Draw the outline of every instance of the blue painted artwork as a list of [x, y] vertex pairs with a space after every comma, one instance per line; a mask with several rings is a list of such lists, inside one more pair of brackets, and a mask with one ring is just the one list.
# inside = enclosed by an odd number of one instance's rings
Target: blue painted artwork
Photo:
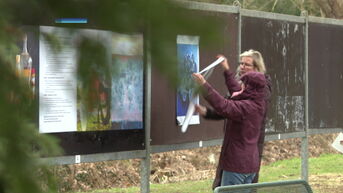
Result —
[[179, 69], [178, 71], [179, 73], [180, 85], [177, 90], [177, 116], [185, 116], [187, 112], [188, 106], [192, 96], [193, 91], [193, 87], [194, 81], [193, 81], [191, 76], [193, 72], [198, 72], [199, 70], [199, 58], [198, 45], [194, 44], [177, 44], [177, 52]]
[[143, 129], [143, 61], [141, 56], [127, 56], [113, 55], [112, 58], [113, 64], [116, 68], [116, 75], [112, 77], [111, 102], [111, 113], [112, 129]]

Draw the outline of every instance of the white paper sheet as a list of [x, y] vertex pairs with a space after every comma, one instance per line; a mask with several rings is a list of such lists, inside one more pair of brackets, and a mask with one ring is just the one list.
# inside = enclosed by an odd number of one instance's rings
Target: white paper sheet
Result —
[[343, 141], [343, 133], [340, 133], [337, 137], [332, 144], [332, 147], [336, 149], [338, 151], [342, 153], [343, 153], [343, 144], [342, 146], [341, 141]]
[[[184, 119], [181, 130], [184, 134], [187, 131], [189, 123], [193, 114], [194, 114], [195, 110], [195, 105], [192, 101], [194, 100], [191, 100], [191, 102], [189, 104], [185, 119]], [[215, 61], [209, 65], [201, 71], [198, 73], [205, 73], [212, 69], [223, 61], [224, 61], [224, 58], [222, 56]], [[207, 79], [209, 77], [208, 75]], [[195, 96], [198, 97], [198, 96], [199, 95]], [[193, 96], [192, 98], [194, 99]]]
[[223, 61], [224, 61], [224, 58], [223, 57], [219, 57], [218, 59], [211, 64], [209, 65], [205, 68], [199, 72], [201, 74], [213, 68], [219, 64]]
[[191, 119], [193, 114], [194, 114], [195, 108], [195, 104], [191, 101], [189, 104], [186, 116], [182, 125], [181, 131], [184, 133], [186, 132]]

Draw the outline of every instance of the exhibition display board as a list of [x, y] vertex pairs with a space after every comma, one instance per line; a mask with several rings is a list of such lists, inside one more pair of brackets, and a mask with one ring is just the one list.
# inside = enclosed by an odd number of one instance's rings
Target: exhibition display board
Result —
[[[207, 28], [216, 28], [219, 32], [217, 39], [212, 42], [211, 48], [202, 41], [206, 38], [201, 36], [195, 31], [191, 33], [182, 31], [178, 31], [168, 37], [171, 46], [169, 54], [178, 58], [179, 72], [179, 76], [185, 75], [179, 79], [185, 79], [178, 88], [173, 88], [166, 78], [161, 72], [154, 68], [152, 73], [151, 98], [152, 103], [151, 108], [151, 144], [154, 145], [180, 144], [190, 142], [197, 142], [207, 140], [222, 138], [224, 121], [212, 121], [206, 120], [200, 116], [195, 114], [200, 120], [196, 123], [189, 125], [186, 132], [181, 132], [181, 125], [178, 119], [179, 115], [186, 112], [189, 103], [190, 95], [186, 87], [188, 81], [193, 81], [191, 78], [192, 70], [191, 66], [197, 66], [193, 68], [199, 72], [218, 58], [215, 57], [219, 54], [225, 54], [232, 65], [232, 69], [236, 69], [238, 60], [237, 56], [237, 52], [238, 17], [234, 14], [205, 11], [198, 11], [190, 10], [189, 13], [193, 17], [208, 19], [215, 19], [221, 25], [216, 25], [208, 23]], [[226, 95], [226, 88], [224, 81], [223, 71], [219, 64], [208, 78], [208, 82], [214, 86], [221, 94]], [[191, 43], [180, 40], [180, 37], [191, 39], [198, 39], [197, 43]], [[209, 106], [200, 95], [198, 103]], [[159, 61], [154, 59], [154, 55], [152, 55], [152, 67]]]
[[[56, 136], [59, 140], [65, 155], [74, 155], [144, 149], [144, 122], [143, 118], [144, 96], [143, 38], [142, 34], [121, 34], [109, 31], [96, 29], [80, 29], [50, 26], [23, 26], [24, 36], [22, 42], [18, 43], [23, 49], [16, 57], [16, 69], [18, 74], [26, 79], [32, 91], [32, 96], [37, 98], [39, 102], [38, 120], [40, 133]], [[79, 65], [83, 59], [79, 48], [84, 39], [97, 44], [105, 51], [92, 54], [97, 55], [101, 54], [103, 64], [96, 64], [107, 70], [106, 74], [102, 72], [100, 68], [90, 68], [94, 70], [88, 82], [81, 81], [78, 72]], [[55, 38], [58, 43], [52, 44], [50, 37]], [[85, 92], [85, 84], [89, 86], [90, 92]], [[92, 60], [93, 55], [89, 54], [85, 59]], [[87, 105], [91, 101], [93, 105]]]
[[[81, 28], [71, 28], [61, 25], [23, 26], [25, 34], [22, 41], [17, 44], [23, 49], [15, 58], [18, 74], [26, 78], [34, 96], [39, 102], [37, 121], [40, 133], [58, 137], [65, 156], [146, 150], [147, 143], [153, 147], [168, 146], [172, 151], [177, 144], [179, 149], [186, 149], [191, 144], [213, 141], [217, 145], [223, 137], [224, 120], [206, 120], [195, 112], [191, 118], [187, 130], [180, 129], [186, 117], [190, 102], [209, 106], [206, 101], [193, 90], [191, 74], [200, 71], [216, 60], [219, 53], [227, 56], [232, 72], [237, 69], [240, 53], [250, 49], [259, 50], [263, 56], [267, 70], [272, 82], [272, 93], [266, 125], [266, 136], [287, 134], [303, 137], [307, 129], [316, 128], [329, 129], [342, 127], [343, 112], [340, 108], [343, 94], [340, 89], [343, 85], [343, 69], [341, 64], [343, 32], [342, 24], [330, 24], [311, 22], [307, 25], [308, 18], [251, 11], [229, 6], [212, 5], [199, 3], [190, 3], [190, 9], [184, 9], [182, 14], [205, 21], [208, 28], [217, 30], [216, 38], [211, 41], [202, 33], [190, 27], [170, 30], [167, 25], [152, 23], [144, 33], [119, 33], [85, 25]], [[77, 64], [82, 60], [77, 49], [84, 37], [102, 46], [103, 65], [108, 67], [108, 72], [98, 72], [96, 68], [92, 69], [97, 76], [91, 77], [88, 83], [92, 91], [90, 97], [96, 104], [89, 108], [86, 103], [89, 98], [84, 90], [84, 84], [79, 78]], [[179, 82], [176, 87], [166, 73], [157, 67], [163, 62], [153, 43], [159, 40], [157, 36], [163, 36], [163, 45], [167, 47], [168, 55], [176, 61], [166, 65], [175, 65]], [[228, 95], [222, 69], [219, 64], [208, 77], [208, 82], [224, 96]], [[62, 49], [57, 52], [45, 34], [52, 34], [61, 44]], [[151, 45], [147, 50], [146, 41]], [[206, 22], [209, 19], [217, 22]], [[144, 128], [148, 120], [148, 128]], [[146, 79], [152, 80], [146, 84]], [[308, 120], [309, 127], [305, 128]], [[147, 108], [147, 101], [151, 102]], [[307, 111], [309, 116], [306, 121]], [[163, 148], [156, 151], [164, 151]]]
[[267, 71], [267, 75], [269, 75], [272, 83], [272, 90], [271, 103], [268, 110], [268, 115], [266, 125], [266, 133], [283, 133], [301, 131], [305, 131], [305, 67], [304, 63], [305, 53], [305, 24], [284, 20], [279, 20], [264, 18], [259, 18], [242, 16], [242, 52], [246, 50], [252, 49], [260, 51], [263, 57]]
[[310, 128], [326, 129], [329, 128], [343, 128], [343, 100], [342, 102], [343, 94], [343, 67], [342, 63], [343, 55], [343, 26], [321, 23], [310, 22], [309, 25], [309, 83], [309, 122]]

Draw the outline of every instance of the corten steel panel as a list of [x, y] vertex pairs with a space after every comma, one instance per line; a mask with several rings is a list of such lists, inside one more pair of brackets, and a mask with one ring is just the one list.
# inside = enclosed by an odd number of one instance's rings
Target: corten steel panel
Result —
[[[194, 125], [190, 125], [186, 133], [181, 133], [181, 126], [177, 126], [176, 115], [176, 88], [172, 87], [163, 74], [155, 69], [153, 69], [152, 82], [152, 93], [151, 116], [151, 144], [156, 145], [179, 144], [204, 140], [218, 139], [223, 137], [223, 131], [224, 121], [211, 121], [200, 118], [200, 124]], [[204, 68], [215, 60], [217, 54], [222, 53], [227, 56], [230, 61], [237, 61], [237, 40], [238, 20], [237, 15], [225, 13], [219, 13], [200, 11], [191, 11], [192, 16], [202, 17], [206, 18], [211, 17], [223, 24], [218, 27], [219, 35], [215, 47], [209, 47], [204, 45], [200, 36], [199, 48], [200, 70]], [[224, 82], [223, 70], [218, 66], [208, 80], [222, 95], [225, 95], [227, 91]], [[170, 39], [173, 43], [171, 49], [171, 54], [177, 57], [176, 39], [176, 35], [185, 35], [185, 32], [181, 31], [177, 34], [173, 34]], [[200, 95], [200, 104], [208, 106], [208, 105]], [[210, 23], [205, 24], [208, 28], [215, 27]], [[152, 55], [153, 65], [156, 61]], [[198, 35], [195, 31], [192, 35]]]
[[337, 26], [325, 24], [309, 23], [309, 124], [309, 128], [343, 128], [343, 26]]
[[266, 132], [272, 133], [276, 132], [281, 133], [297, 131], [303, 131], [305, 124], [304, 120], [305, 90], [304, 45], [304, 34], [305, 24], [278, 20], [273, 20], [261, 18], [242, 17], [242, 51], [253, 49], [260, 51], [263, 55], [268, 75], [270, 75], [272, 82], [272, 97], [268, 112]]

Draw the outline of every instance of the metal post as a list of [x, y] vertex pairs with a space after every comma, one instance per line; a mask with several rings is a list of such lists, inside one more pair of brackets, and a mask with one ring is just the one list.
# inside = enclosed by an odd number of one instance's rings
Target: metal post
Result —
[[[146, 157], [141, 160], [141, 192], [144, 193], [149, 193], [150, 191], [150, 154], [151, 150], [150, 143], [150, 115], [151, 101], [150, 103], [151, 95], [151, 89], [150, 84], [151, 80], [150, 78], [146, 78], [145, 97], [146, 95], [145, 104], [145, 120], [144, 118], [145, 126], [145, 146], [146, 150], [145, 152], [145, 156]], [[146, 77], [151, 75], [151, 69], [149, 64], [147, 67], [146, 73]]]
[[309, 84], [308, 75], [308, 34], [309, 36], [308, 29], [308, 15], [307, 11], [303, 11], [301, 15], [305, 18], [305, 43], [304, 48], [305, 54], [304, 58], [305, 72], [305, 135], [302, 139], [301, 144], [301, 175], [303, 180], [308, 181], [308, 156], [309, 158], [308, 145], [309, 126], [308, 103], [308, 94], [309, 96], [308, 89], [308, 82]]
[[237, 7], [238, 17], [238, 43], [237, 47], [238, 51], [238, 59], [239, 61], [239, 56], [241, 52], [241, 29], [242, 25], [241, 16], [241, 6], [240, 2], [236, 0], [237, 1], [234, 1], [233, 5]]
[[[151, 109], [151, 72], [150, 53], [146, 53], [146, 57], [145, 84], [144, 90], [145, 96], [144, 118], [145, 138], [145, 157], [141, 162], [141, 192], [144, 193], [149, 193], [150, 191], [150, 155], [151, 151], [150, 142], [150, 131], [151, 113], [150, 115]], [[146, 52], [149, 52], [149, 49], [145, 49]]]
[[149, 193], [150, 191], [150, 160], [151, 148], [150, 144], [151, 140], [150, 138], [151, 120], [151, 64], [150, 41], [150, 23], [148, 23], [144, 36], [144, 62], [145, 68], [144, 94], [145, 92], [144, 99], [144, 118], [145, 140], [145, 158], [141, 160], [141, 192], [144, 193]]

